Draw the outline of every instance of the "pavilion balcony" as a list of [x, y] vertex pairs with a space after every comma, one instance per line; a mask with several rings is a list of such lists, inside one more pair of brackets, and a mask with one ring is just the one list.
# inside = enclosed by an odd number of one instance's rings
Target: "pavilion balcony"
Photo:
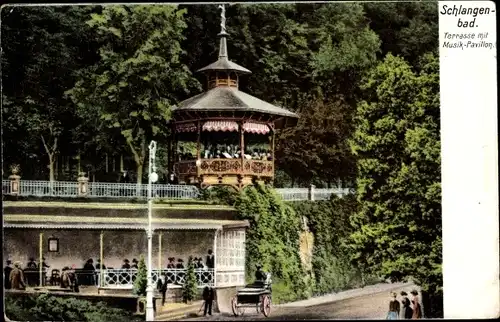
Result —
[[231, 177], [235, 178], [236, 176], [247, 177], [251, 180], [252, 178], [265, 180], [274, 178], [274, 162], [265, 160], [229, 159], [215, 158], [213, 159], [202, 159], [198, 162], [195, 160], [191, 160], [179, 161], [174, 164], [174, 170], [178, 176], [181, 182], [192, 184], [196, 184], [199, 177], [210, 177], [223, 179], [225, 177]]

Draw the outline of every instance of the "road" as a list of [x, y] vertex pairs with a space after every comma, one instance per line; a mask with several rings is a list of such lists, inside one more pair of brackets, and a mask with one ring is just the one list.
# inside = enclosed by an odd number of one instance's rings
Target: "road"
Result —
[[[335, 319], [385, 319], [387, 314], [388, 304], [390, 297], [388, 291], [341, 300], [330, 303], [323, 304], [305, 307], [273, 307], [269, 319], [276, 320], [314, 320], [318, 319], [322, 320]], [[207, 321], [254, 321], [266, 319], [262, 314], [258, 315], [253, 308], [247, 308], [243, 316], [235, 317], [233, 315], [223, 314], [196, 318], [186, 319], [183, 321], [196, 321], [200, 320]], [[408, 292], [408, 287], [393, 290], [398, 293], [403, 289]]]

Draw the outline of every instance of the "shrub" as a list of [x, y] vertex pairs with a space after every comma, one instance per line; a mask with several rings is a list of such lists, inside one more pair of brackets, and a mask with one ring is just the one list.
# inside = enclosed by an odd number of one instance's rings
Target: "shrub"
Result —
[[95, 304], [89, 301], [72, 298], [61, 298], [52, 296], [48, 294], [42, 294], [37, 296], [27, 296], [20, 298], [13, 298], [9, 297], [5, 299], [5, 307], [7, 317], [12, 320], [23, 321], [82, 321], [95, 322], [102, 321], [119, 322], [117, 321], [131, 320], [130, 314], [122, 309], [112, 308], [108, 306], [103, 302]]
[[194, 265], [192, 256], [190, 256], [188, 260], [187, 271], [186, 273], [185, 282], [183, 286], [183, 299], [185, 303], [187, 303], [194, 300], [195, 297], [197, 292], [197, 282], [196, 278]]
[[134, 294], [141, 296], [145, 296], [146, 295], [147, 283], [148, 283], [147, 278], [147, 269], [143, 255], [141, 255], [139, 260], [136, 278], [134, 282]]

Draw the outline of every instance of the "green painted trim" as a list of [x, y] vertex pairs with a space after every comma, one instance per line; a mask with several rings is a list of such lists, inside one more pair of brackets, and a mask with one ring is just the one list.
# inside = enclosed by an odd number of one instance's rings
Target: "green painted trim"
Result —
[[[4, 207], [49, 207], [72, 208], [102, 209], [147, 209], [147, 203], [142, 204], [118, 203], [114, 204], [110, 203], [82, 203], [60, 202], [44, 202], [22, 201], [4, 201]], [[164, 209], [181, 210], [185, 209], [206, 210], [236, 211], [236, 209], [230, 206], [220, 205], [196, 204], [197, 205], [189, 204], [163, 204], [153, 204], [153, 209]]]

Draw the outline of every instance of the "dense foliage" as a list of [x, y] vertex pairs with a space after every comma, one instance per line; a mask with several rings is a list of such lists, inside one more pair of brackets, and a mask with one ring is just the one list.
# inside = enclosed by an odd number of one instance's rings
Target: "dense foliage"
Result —
[[108, 307], [103, 301], [96, 304], [85, 300], [81, 300], [74, 298], [64, 298], [56, 297], [46, 294], [42, 294], [37, 296], [28, 296], [16, 298], [8, 297], [5, 300], [5, 313], [8, 318], [13, 321], [79, 321], [92, 322], [109, 321], [111, 322], [140, 320], [132, 317], [128, 312], [121, 309]]
[[[11, 164], [21, 164], [21, 177], [35, 179], [75, 180], [80, 170], [85, 171], [98, 181], [116, 181], [121, 170], [128, 170], [131, 177], [141, 181], [145, 164], [144, 144], [155, 137], [159, 143], [158, 150], [160, 180], [165, 180], [166, 145], [169, 135], [166, 123], [170, 116], [170, 106], [199, 92], [200, 84], [191, 72], [216, 60], [220, 17], [216, 5], [126, 5], [111, 6], [9, 7], [2, 10], [3, 149], [17, 152], [5, 154], [4, 175], [9, 175], [8, 168]], [[281, 177], [275, 183], [283, 185], [335, 185], [340, 181], [346, 186], [355, 179], [355, 159], [346, 142], [353, 132], [352, 121], [355, 105], [364, 98], [364, 91], [359, 88], [359, 82], [366, 71], [373, 67], [389, 52], [401, 55], [415, 67], [424, 54], [437, 48], [437, 4], [433, 2], [393, 3], [246, 4], [231, 5], [227, 9], [228, 50], [231, 60], [250, 69], [254, 74], [240, 79], [241, 89], [255, 96], [297, 112], [302, 116], [298, 126], [280, 132], [276, 141], [277, 172]]]
[[[252, 276], [258, 261], [275, 276], [277, 301], [306, 297], [311, 292], [322, 293], [347, 287], [371, 276], [389, 277], [395, 280], [414, 279], [431, 297], [441, 297], [441, 242], [438, 67], [436, 55], [438, 41], [437, 2], [417, 2], [351, 3], [240, 4], [227, 7], [228, 52], [231, 60], [250, 69], [254, 74], [240, 79], [240, 89], [257, 97], [300, 113], [298, 126], [278, 132], [276, 146], [276, 186], [331, 185], [357, 183], [357, 204], [348, 199], [296, 206], [295, 210], [281, 201], [267, 186], [250, 187], [239, 197], [225, 189], [207, 190], [206, 199], [237, 206], [243, 219], [249, 219], [252, 225], [248, 234], [248, 278]], [[2, 11], [2, 140], [4, 155], [3, 176], [9, 176], [9, 166], [19, 164], [24, 179], [75, 180], [80, 170], [87, 171], [96, 181], [116, 181], [121, 170], [128, 170], [139, 183], [143, 178], [147, 141], [157, 139], [160, 183], [164, 182], [171, 106], [201, 91], [201, 78], [191, 72], [216, 60], [220, 18], [216, 5], [97, 6], [4, 7]], [[298, 251], [301, 216], [307, 217], [316, 239], [313, 260], [314, 280], [305, 280]]]
[[299, 254], [299, 234], [301, 230], [301, 223], [300, 218], [291, 206], [283, 202], [281, 198], [271, 187], [263, 185], [256, 185], [245, 189], [236, 202], [236, 207], [241, 219], [249, 220], [250, 226], [247, 232], [246, 253], [246, 265], [247, 281], [253, 282], [257, 264], [261, 264], [264, 271], [271, 272], [273, 279], [273, 301], [280, 302], [307, 297], [309, 290], [305, 282], [302, 265]]
[[356, 120], [356, 129], [352, 141], [352, 149], [358, 160], [357, 192], [360, 208], [351, 219], [355, 230], [352, 234], [353, 259], [369, 270], [395, 281], [412, 279], [430, 295], [440, 296], [442, 285], [441, 194], [440, 175], [439, 80], [439, 61], [433, 54], [424, 56], [417, 69], [410, 66], [404, 59], [390, 55], [367, 75], [362, 85], [367, 98], [358, 105]]
[[196, 275], [195, 272], [195, 268], [192, 256], [190, 256], [188, 260], [185, 281], [182, 287], [182, 292], [183, 300], [185, 303], [189, 303], [194, 300], [198, 292]]
[[363, 286], [380, 280], [373, 275], [367, 274], [361, 267], [350, 261], [350, 252], [345, 246], [354, 230], [349, 221], [350, 217], [355, 213], [358, 208], [358, 203], [354, 196], [350, 195], [343, 198], [335, 197], [328, 201], [306, 202], [300, 202], [292, 203], [296, 213], [307, 218], [307, 226], [314, 236], [313, 252], [312, 259], [312, 269], [315, 282], [314, 294], [324, 294]]
[[134, 294], [141, 296], [146, 296], [147, 284], [148, 283], [147, 276], [147, 268], [145, 262], [144, 256], [142, 255], [141, 254], [139, 261], [137, 269], [137, 274], [134, 283]]

